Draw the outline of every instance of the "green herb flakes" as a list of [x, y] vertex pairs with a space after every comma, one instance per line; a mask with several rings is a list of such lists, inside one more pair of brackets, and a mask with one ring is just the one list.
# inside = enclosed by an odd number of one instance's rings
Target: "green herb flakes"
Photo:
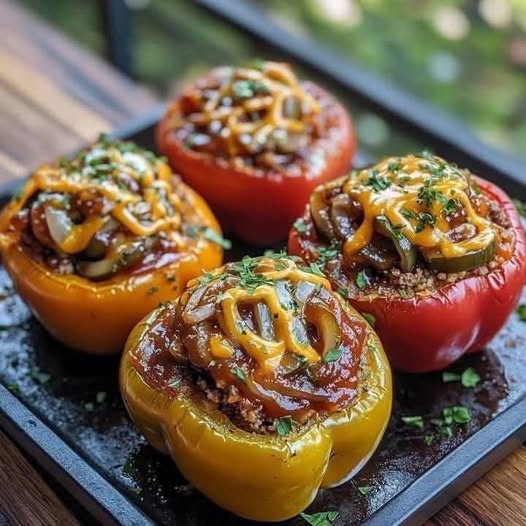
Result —
[[284, 436], [288, 435], [292, 431], [295, 424], [294, 420], [290, 416], [286, 416], [280, 418], [276, 420], [275, 425], [276, 431], [280, 436]]
[[356, 487], [358, 491], [361, 495], [365, 496], [369, 495], [373, 488], [371, 487], [373, 486], [356, 486]]
[[230, 240], [224, 238], [218, 233], [214, 230], [207, 226], [203, 231], [203, 236], [205, 239], [222, 247], [223, 249], [228, 250], [233, 246]]
[[460, 380], [461, 379], [461, 375], [460, 374], [447, 371], [443, 371], [442, 374], [442, 379], [443, 383], [447, 383], [456, 382]]
[[424, 443], [428, 446], [432, 444], [434, 440], [434, 435], [428, 434], [427, 433], [424, 437]]
[[323, 360], [328, 363], [336, 361], [341, 357], [343, 350], [340, 348], [333, 348], [335, 349], [331, 349], [324, 354]]
[[517, 309], [517, 311], [516, 311], [521, 321], [526, 322], [526, 304], [521, 304]]
[[370, 326], [374, 328], [375, 327], [376, 319], [374, 315], [370, 313], [366, 313], [364, 312], [360, 314], [362, 315], [362, 317], [368, 322]]
[[464, 388], [474, 388], [481, 381], [481, 377], [479, 375], [472, 367], [468, 367], [468, 368], [464, 370], [461, 376], [461, 382]]
[[244, 383], [246, 383], [247, 379], [246, 374], [244, 370], [237, 366], [236, 366], [232, 368], [232, 372], [236, 378], [243, 382]]
[[403, 416], [405, 417], [401, 417], [402, 422], [411, 427], [420, 428], [418, 429], [423, 429], [424, 425], [423, 417], [421, 416]]
[[294, 223], [294, 227], [298, 233], [304, 233], [307, 231], [307, 227], [302, 218], [298, 218]]
[[365, 270], [360, 270], [357, 274], [355, 278], [355, 281], [356, 285], [359, 289], [364, 290], [368, 285], [368, 278]]
[[313, 526], [331, 526], [338, 517], [340, 513], [333, 511], [322, 511], [324, 512], [313, 513], [315, 514], [300, 513], [300, 517], [305, 520], [308, 525]]

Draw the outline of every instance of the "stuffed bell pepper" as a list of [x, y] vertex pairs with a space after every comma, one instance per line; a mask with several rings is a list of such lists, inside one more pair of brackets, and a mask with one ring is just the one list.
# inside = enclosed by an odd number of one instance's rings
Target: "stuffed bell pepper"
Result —
[[526, 253], [524, 233], [519, 216], [510, 198], [495, 185], [437, 157], [425, 153], [389, 158], [374, 166], [318, 187], [312, 194], [304, 216], [295, 223], [289, 237], [289, 253], [301, 256], [327, 273], [334, 287], [346, 297], [354, 307], [373, 321], [393, 367], [407, 371], [420, 372], [443, 369], [465, 353], [480, 350], [495, 336], [516, 306], [526, 279]]
[[183, 91], [169, 107], [157, 130], [159, 151], [167, 156], [172, 167], [182, 175], [183, 179], [209, 202], [224, 228], [244, 241], [262, 246], [284, 240], [293, 221], [301, 213], [314, 186], [347, 173], [355, 150], [355, 137], [350, 118], [342, 105], [320, 87], [311, 82], [300, 82], [288, 64], [265, 61], [254, 61], [242, 67], [224, 67], [215, 69]]
[[377, 447], [389, 419], [392, 395], [390, 370], [379, 340], [367, 322], [335, 292], [325, 278], [296, 265], [293, 259], [278, 255], [273, 257], [245, 258], [193, 280], [180, 298], [159, 307], [135, 327], [127, 342], [120, 373], [121, 392], [131, 416], [153, 446], [170, 454], [184, 476], [198, 489], [221, 507], [248, 519], [267, 521], [278, 521], [294, 516], [309, 505], [319, 489], [340, 485], [356, 473]]
[[182, 291], [187, 281], [205, 270], [222, 264], [222, 249], [215, 241], [222, 240], [217, 222], [206, 204], [197, 194], [182, 183], [163, 160], [129, 142], [113, 142], [102, 136], [99, 141], [68, 159], [40, 167], [0, 214], [0, 247], [4, 265], [20, 295], [43, 325], [56, 339], [75, 349], [101, 354], [121, 351], [129, 332], [140, 319], [160, 302]]

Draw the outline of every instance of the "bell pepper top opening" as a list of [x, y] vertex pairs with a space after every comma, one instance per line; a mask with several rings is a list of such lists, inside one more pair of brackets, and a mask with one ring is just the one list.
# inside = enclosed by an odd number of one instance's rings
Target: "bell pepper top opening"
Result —
[[476, 176], [424, 151], [420, 154], [388, 158], [372, 167], [354, 171], [349, 175], [320, 186], [313, 192], [304, 216], [295, 223], [289, 241], [289, 251], [317, 264], [329, 277], [333, 285], [347, 298], [386, 296], [408, 298], [432, 293], [443, 284], [453, 283], [470, 275], [484, 275], [510, 258], [514, 250], [515, 236], [508, 218], [497, 201], [479, 188]]
[[174, 397], [181, 393], [202, 398], [225, 414], [235, 426], [250, 432], [284, 435], [315, 419], [337, 412], [351, 404], [362, 391], [361, 379], [367, 372], [367, 362], [362, 351], [367, 342], [367, 323], [357, 314], [352, 312], [332, 289], [326, 279], [301, 263], [280, 254], [272, 256], [255, 258], [245, 257], [242, 261], [229, 264], [190, 282], [186, 291], [176, 302], [165, 305], [156, 322], [142, 338], [139, 346], [133, 354], [136, 366], [144, 380], [158, 390], [173, 390]]
[[216, 225], [211, 225], [207, 216], [196, 201], [196, 196], [171, 170], [164, 160], [130, 142], [112, 141], [102, 134], [98, 141], [69, 158], [39, 168], [4, 210], [0, 217], [1, 244], [16, 243], [32, 258], [54, 273], [61, 275], [77, 275], [91, 281], [107, 280], [119, 273], [133, 274], [143, 272], [175, 262], [182, 254], [210, 241], [224, 243]]
[[183, 91], [169, 108], [166, 117], [166, 128], [184, 148], [238, 167], [253, 170], [277, 170], [291, 176], [298, 176], [305, 169], [317, 171], [323, 168], [325, 151], [329, 149], [325, 141], [335, 144], [341, 142], [341, 107], [331, 96], [310, 82], [300, 82], [289, 65], [285, 63], [257, 60], [235, 67], [220, 67], [213, 70]]

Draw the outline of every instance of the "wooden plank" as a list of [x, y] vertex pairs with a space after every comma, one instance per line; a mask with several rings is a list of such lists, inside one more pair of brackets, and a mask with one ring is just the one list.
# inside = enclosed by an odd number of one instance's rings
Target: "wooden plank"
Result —
[[4, 434], [0, 431], [0, 478], [0, 524], [8, 524], [12, 526], [42, 525], [55, 526], [75, 526], [79, 524], [75, 518], [65, 507], [56, 495], [35, 469], [23, 455]]

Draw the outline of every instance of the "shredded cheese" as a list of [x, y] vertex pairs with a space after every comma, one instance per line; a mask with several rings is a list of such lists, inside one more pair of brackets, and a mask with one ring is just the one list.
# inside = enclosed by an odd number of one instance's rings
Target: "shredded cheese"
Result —
[[[385, 216], [414, 245], [427, 249], [439, 249], [444, 256], [450, 258], [461, 256], [471, 251], [480, 249], [488, 245], [495, 237], [494, 227], [489, 220], [478, 215], [474, 209], [467, 194], [469, 183], [464, 174], [438, 157], [419, 157], [412, 154], [401, 158], [389, 158], [383, 161], [372, 169], [365, 169], [350, 175], [343, 185], [343, 191], [361, 204], [364, 214], [363, 221], [352, 237], [345, 242], [343, 249], [346, 256], [352, 257], [371, 242], [374, 231], [374, 221], [377, 216]], [[447, 236], [451, 228], [444, 212], [444, 205], [449, 200], [453, 200], [463, 207], [467, 220], [477, 228], [477, 234], [472, 238], [456, 242]], [[432, 216], [433, 224], [418, 228], [418, 217], [424, 211]], [[430, 199], [424, 207], [422, 201], [422, 189], [427, 186], [438, 198]]]

